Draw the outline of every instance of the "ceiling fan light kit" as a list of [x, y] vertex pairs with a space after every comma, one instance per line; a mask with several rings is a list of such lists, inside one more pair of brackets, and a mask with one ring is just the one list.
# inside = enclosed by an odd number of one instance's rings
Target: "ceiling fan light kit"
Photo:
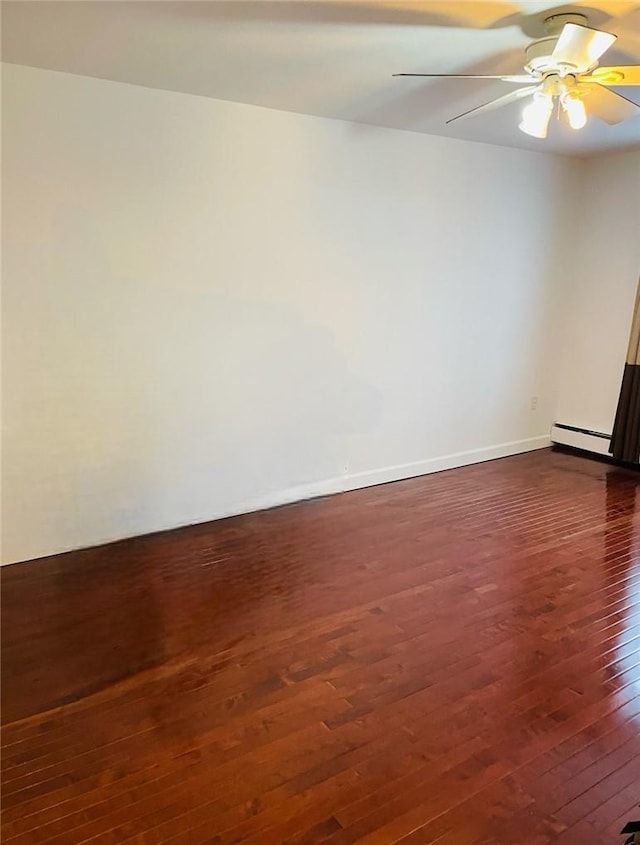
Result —
[[588, 115], [593, 115], [612, 125], [640, 114], [640, 106], [611, 90], [608, 86], [640, 85], [640, 66], [598, 67], [599, 59], [616, 41], [616, 35], [588, 27], [586, 17], [579, 13], [552, 15], [545, 20], [546, 36], [531, 43], [525, 50], [525, 74], [504, 76], [488, 75], [402, 73], [394, 76], [472, 79], [497, 79], [510, 83], [528, 83], [524, 87], [449, 119], [447, 123], [475, 116], [483, 112], [493, 110], [516, 100], [533, 97], [523, 110], [519, 129], [532, 137], [543, 139], [547, 137], [549, 123], [557, 103], [557, 117], [564, 115], [571, 129], [578, 130], [586, 125]]
[[587, 117], [585, 105], [579, 94], [575, 91], [569, 90], [561, 97], [561, 104], [567, 116], [569, 124], [572, 129], [578, 130], [584, 127], [587, 121]]
[[543, 139], [547, 137], [548, 125], [553, 111], [554, 105], [553, 98], [547, 94], [535, 92], [532, 102], [523, 108], [522, 119], [519, 125], [520, 130], [527, 134], [537, 138]]

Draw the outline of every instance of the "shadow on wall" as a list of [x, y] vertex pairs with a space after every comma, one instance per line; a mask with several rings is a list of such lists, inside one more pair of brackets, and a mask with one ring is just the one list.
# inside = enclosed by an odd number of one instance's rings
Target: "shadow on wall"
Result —
[[[44, 415], [37, 405], [23, 403], [13, 421], [13, 432], [29, 432], [28, 474], [16, 447], [6, 485], [4, 548], [8, 563], [209, 519], [270, 503], [269, 498], [295, 487], [341, 475], [347, 462], [348, 436], [372, 426], [382, 407], [377, 391], [352, 372], [348, 354], [331, 326], [313, 321], [303, 309], [274, 302], [250, 302], [197, 285], [187, 293], [165, 284], [137, 283], [119, 298], [117, 307], [104, 311], [97, 339], [86, 343], [82, 354], [55, 357], [55, 350], [40, 350], [48, 383], [59, 391], [49, 400], [53, 411]], [[25, 497], [42, 521], [25, 526], [23, 514], [10, 512]], [[154, 320], [148, 320], [148, 302], [154, 301]], [[47, 500], [38, 505], [32, 501], [38, 494]], [[79, 331], [78, 342], [87, 338], [87, 331]]]
[[[341, 475], [348, 460], [348, 436], [372, 427], [380, 413], [381, 401], [378, 392], [352, 372], [348, 350], [341, 348], [339, 336], [330, 325], [308, 316], [314, 305], [296, 308], [277, 301], [250, 301], [201, 289], [170, 303], [156, 321], [156, 337], [145, 347], [139, 381], [139, 398], [147, 434], [145, 446], [146, 461], [132, 506], [140, 508], [141, 529], [147, 531], [192, 522], [199, 522], [271, 503], [270, 499], [286, 491]], [[265, 295], [271, 295], [267, 273]]]

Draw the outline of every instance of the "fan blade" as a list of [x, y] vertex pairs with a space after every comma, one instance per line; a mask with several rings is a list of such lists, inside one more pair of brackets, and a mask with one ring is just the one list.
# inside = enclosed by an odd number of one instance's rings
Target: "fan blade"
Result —
[[592, 72], [588, 78], [601, 85], [614, 86], [640, 86], [640, 65], [633, 65], [631, 66], [623, 66], [599, 67]]
[[540, 86], [534, 85], [518, 89], [498, 98], [460, 114], [446, 121], [447, 124], [451, 123], [458, 120], [476, 116], [480, 112], [490, 111], [501, 107], [534, 93]]
[[461, 74], [435, 74], [413, 73], [397, 73], [391, 75], [394, 77], [414, 77], [437, 78], [475, 79], [492, 79], [516, 83], [530, 83], [536, 80], [530, 75], [525, 74], [517, 75], [483, 75]]
[[640, 114], [640, 106], [617, 93], [597, 84], [589, 83], [588, 89], [585, 93], [585, 103], [588, 113], [592, 114], [609, 124], [613, 125]]
[[552, 54], [553, 63], [570, 65], [577, 70], [585, 72], [595, 64], [599, 58], [617, 39], [615, 35], [573, 23], [567, 23], [563, 28]]

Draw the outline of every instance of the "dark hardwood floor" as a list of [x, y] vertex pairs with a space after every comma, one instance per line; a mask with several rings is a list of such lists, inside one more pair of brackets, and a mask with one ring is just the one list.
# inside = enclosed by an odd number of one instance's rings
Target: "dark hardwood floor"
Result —
[[3, 842], [7, 845], [247, 843], [251, 845], [373, 844], [514, 845], [622, 843], [619, 831], [627, 819], [640, 817], [640, 531], [639, 474], [569, 455], [544, 451], [10, 567], [2, 570], [3, 746]]

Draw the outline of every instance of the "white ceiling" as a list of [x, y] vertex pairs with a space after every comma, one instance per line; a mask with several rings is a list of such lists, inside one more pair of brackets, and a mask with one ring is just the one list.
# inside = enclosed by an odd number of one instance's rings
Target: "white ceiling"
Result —
[[[223, 0], [138, 0], [134, 2], [83, 0], [8, 0], [2, 3], [2, 57], [5, 61], [320, 116], [531, 149], [581, 154], [640, 145], [640, 116], [613, 127], [592, 118], [585, 129], [577, 133], [554, 120], [547, 141], [532, 139], [517, 130], [520, 104], [447, 126], [444, 120], [513, 89], [508, 83], [467, 80], [418, 80], [391, 77], [394, 72], [520, 73], [526, 43], [543, 35], [542, 19], [553, 12], [580, 10], [588, 14], [589, 25], [615, 32], [619, 37], [603, 64], [640, 64], [640, 3], [590, 0], [588, 7], [539, 1], [514, 3], [446, 0], [442, 2], [364, 2], [360, 0]], [[640, 87], [620, 91], [640, 104]]]

